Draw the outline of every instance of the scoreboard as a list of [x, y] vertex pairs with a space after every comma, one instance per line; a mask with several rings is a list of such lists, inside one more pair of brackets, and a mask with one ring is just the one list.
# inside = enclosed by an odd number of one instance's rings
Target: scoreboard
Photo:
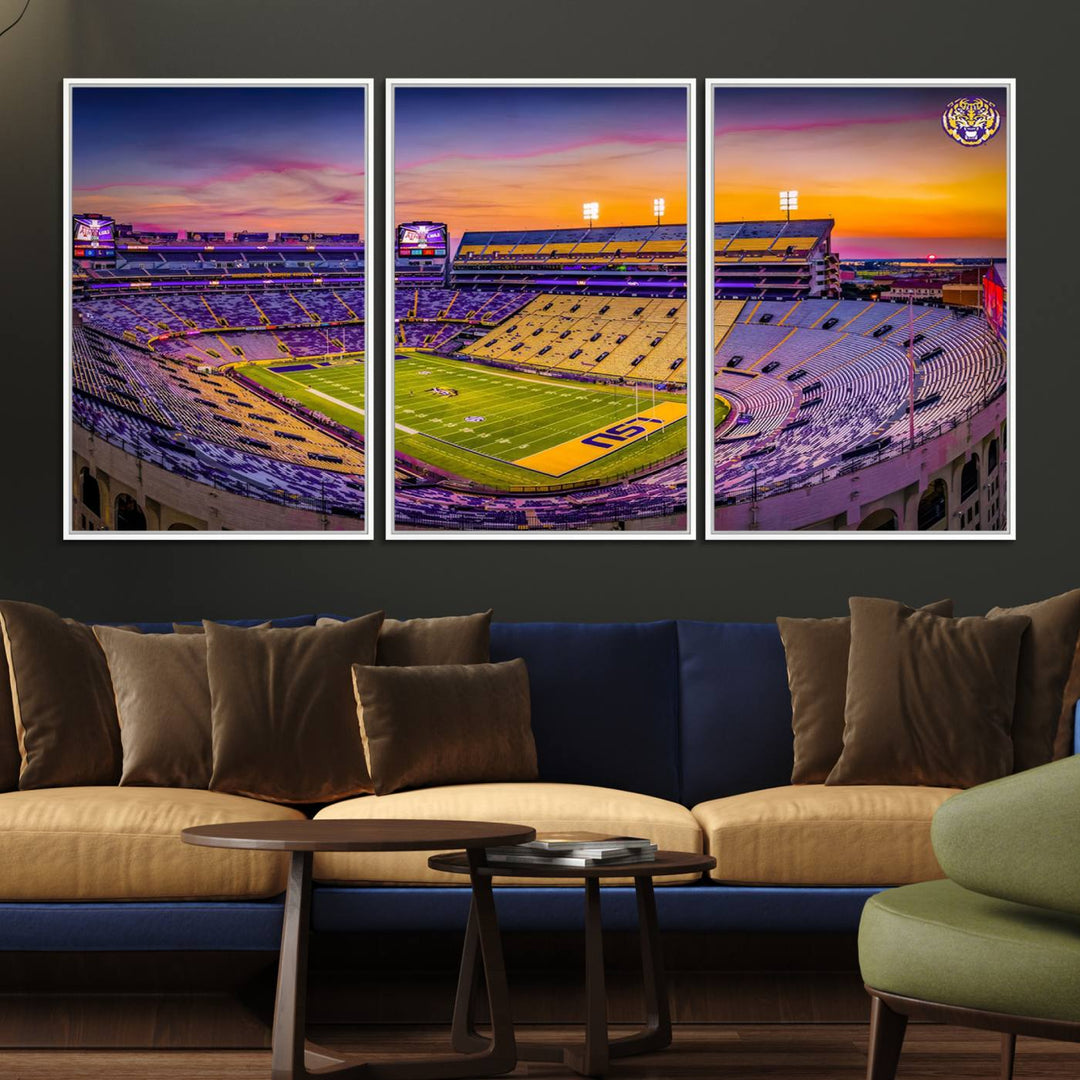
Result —
[[397, 231], [397, 255], [398, 259], [423, 258], [445, 259], [447, 255], [447, 227], [445, 223], [423, 222], [399, 224]]
[[96, 215], [73, 215], [73, 259], [116, 262], [115, 222], [113, 218]]
[[449, 263], [448, 254], [448, 230], [446, 224], [427, 221], [400, 223], [396, 230], [395, 282], [402, 287], [442, 287], [445, 283]]
[[983, 292], [983, 306], [988, 324], [998, 339], [1004, 343], [1007, 341], [1007, 295], [1005, 285], [1006, 274], [1004, 268], [992, 263], [982, 280]]

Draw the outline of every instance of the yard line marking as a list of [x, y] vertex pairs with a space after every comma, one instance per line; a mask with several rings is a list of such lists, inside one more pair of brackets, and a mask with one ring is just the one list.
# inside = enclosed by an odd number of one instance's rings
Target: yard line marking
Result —
[[307, 391], [340, 406], [364, 416], [364, 409], [351, 404], [324, 392], [309, 386]]

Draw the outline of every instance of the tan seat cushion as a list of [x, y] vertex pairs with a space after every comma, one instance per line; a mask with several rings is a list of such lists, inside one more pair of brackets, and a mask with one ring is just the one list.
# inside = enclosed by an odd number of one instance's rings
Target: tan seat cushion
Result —
[[269, 852], [219, 850], [183, 844], [178, 833], [188, 826], [226, 822], [303, 819], [304, 815], [297, 810], [236, 796], [200, 790], [140, 787], [74, 787], [0, 793], [0, 901], [187, 900], [262, 898], [278, 895], [286, 887], [287, 857]]
[[935, 810], [957, 789], [908, 786], [852, 786], [796, 785], [746, 793], [701, 803], [692, 809], [704, 832], [705, 848], [718, 862], [710, 877], [721, 882], [791, 886], [882, 886], [906, 884], [943, 877], [930, 843], [930, 823]]
[[[533, 826], [538, 832], [584, 831], [647, 837], [663, 848], [697, 853], [702, 850], [701, 830], [688, 808], [651, 796], [592, 786], [534, 782], [454, 785], [351, 799], [325, 808], [316, 815], [316, 820], [359, 818], [437, 818], [461, 820], [485, 820]], [[467, 883], [465, 878], [427, 869], [428, 852], [316, 854], [314, 872], [316, 881], [338, 883], [382, 883], [439, 885]], [[565, 879], [516, 879], [497, 877], [494, 883], [527, 886], [576, 884]], [[698, 875], [656, 879], [659, 885], [695, 879]]]

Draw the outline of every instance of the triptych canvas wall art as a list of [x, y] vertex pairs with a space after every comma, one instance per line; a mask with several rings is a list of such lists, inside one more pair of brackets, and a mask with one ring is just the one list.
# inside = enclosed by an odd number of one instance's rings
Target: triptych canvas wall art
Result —
[[[697, 223], [696, 80], [401, 80], [385, 83], [386, 144], [379, 170], [372, 145], [371, 80], [69, 80], [65, 88], [65, 538], [368, 539], [381, 530], [389, 539], [693, 539], [764, 539], [1011, 538], [1014, 534], [1014, 372], [1010, 329], [1014, 96], [1008, 79], [990, 83], [707, 81], [702, 171], [708, 220]], [[370, 232], [373, 200], [385, 200], [385, 235]], [[385, 521], [378, 530], [371, 491], [384, 484]], [[373, 310], [372, 283], [384, 274], [386, 310]]]

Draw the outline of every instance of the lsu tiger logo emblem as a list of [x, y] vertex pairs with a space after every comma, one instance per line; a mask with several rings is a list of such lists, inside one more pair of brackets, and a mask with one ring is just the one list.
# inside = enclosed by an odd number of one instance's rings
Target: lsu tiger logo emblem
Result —
[[976, 146], [984, 144], [996, 134], [1001, 124], [1001, 116], [996, 106], [988, 100], [980, 97], [962, 97], [949, 102], [942, 115], [942, 127], [947, 134], [960, 144], [966, 146]]

